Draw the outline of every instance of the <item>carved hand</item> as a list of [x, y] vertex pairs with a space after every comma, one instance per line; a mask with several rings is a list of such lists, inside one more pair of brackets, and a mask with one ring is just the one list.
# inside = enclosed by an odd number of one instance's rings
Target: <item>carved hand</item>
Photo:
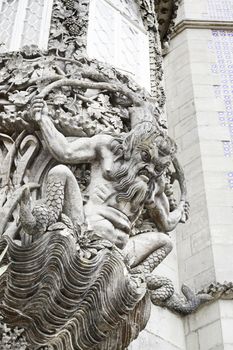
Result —
[[47, 105], [43, 99], [38, 97], [37, 97], [33, 100], [32, 104], [32, 107], [31, 114], [34, 120], [38, 122], [42, 120], [43, 116], [47, 116], [48, 114], [48, 109]]
[[183, 202], [183, 213], [180, 220], [181, 223], [184, 223], [189, 219], [190, 205], [188, 201], [184, 201], [186, 202]]

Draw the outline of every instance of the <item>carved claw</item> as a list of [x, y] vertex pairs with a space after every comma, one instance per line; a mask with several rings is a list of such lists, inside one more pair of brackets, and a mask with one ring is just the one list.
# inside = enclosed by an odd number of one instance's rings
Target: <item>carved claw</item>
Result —
[[206, 294], [195, 294], [193, 290], [185, 284], [183, 284], [181, 288], [182, 292], [188, 301], [195, 301], [198, 306], [204, 303], [213, 299], [210, 295]]
[[196, 311], [200, 306], [201, 305], [207, 302], [212, 300], [213, 298], [207, 294], [195, 294], [195, 293], [191, 288], [184, 284], [183, 284], [181, 289], [185, 299], [181, 296], [180, 295], [175, 293], [171, 298], [166, 301], [165, 306], [169, 308], [172, 312], [173, 311], [177, 312], [183, 315], [187, 315], [191, 313]]

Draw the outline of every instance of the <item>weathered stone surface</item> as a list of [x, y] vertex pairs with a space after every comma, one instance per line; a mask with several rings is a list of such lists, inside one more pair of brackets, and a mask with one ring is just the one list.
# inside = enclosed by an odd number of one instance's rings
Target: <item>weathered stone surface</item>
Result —
[[[0, 118], [1, 160], [2, 164], [0, 201], [1, 207], [1, 232], [0, 308], [4, 322], [11, 326], [13, 335], [16, 327], [21, 327], [19, 340], [24, 345], [26, 339], [29, 349], [90, 349], [123, 350], [136, 338], [148, 321], [151, 302], [183, 315], [195, 310], [210, 297], [203, 293], [196, 294], [186, 286], [182, 287], [183, 296], [175, 293], [173, 284], [170, 279], [152, 273], [170, 252], [173, 247], [168, 233], [180, 223], [185, 223], [190, 215], [184, 173], [176, 157], [177, 145], [167, 134], [162, 115], [165, 100], [162, 85], [163, 76], [161, 50], [154, 3], [141, 1], [142, 15], [149, 34], [151, 51], [153, 98], [131, 79], [110, 66], [85, 57], [88, 1], [56, 1], [54, 7], [48, 52], [41, 52], [35, 47], [25, 47], [22, 52], [6, 54], [1, 61], [2, 68]], [[176, 182], [180, 195], [175, 196], [173, 186]]]

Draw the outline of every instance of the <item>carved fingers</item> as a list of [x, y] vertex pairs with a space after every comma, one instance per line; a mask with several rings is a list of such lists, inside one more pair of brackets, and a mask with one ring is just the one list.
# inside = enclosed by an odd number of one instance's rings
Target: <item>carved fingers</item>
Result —
[[101, 202], [104, 202], [111, 196], [112, 192], [110, 188], [106, 185], [101, 185], [103, 186], [98, 186], [95, 190], [95, 194]]
[[189, 218], [190, 209], [190, 205], [188, 201], [181, 201], [181, 204], [183, 208], [182, 209], [182, 213], [180, 221], [181, 223], [185, 223]]
[[186, 222], [189, 218], [190, 210], [190, 205], [188, 201], [186, 201], [184, 207], [185, 220]]
[[32, 103], [32, 107], [31, 114], [34, 120], [36, 121], [40, 121], [42, 119], [43, 115], [48, 115], [48, 110], [47, 105], [43, 99], [39, 97], [37, 97], [33, 99]]

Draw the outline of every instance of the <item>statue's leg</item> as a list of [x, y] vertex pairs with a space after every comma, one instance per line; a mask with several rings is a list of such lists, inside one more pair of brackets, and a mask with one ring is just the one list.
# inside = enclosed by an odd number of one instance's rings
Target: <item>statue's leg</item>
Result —
[[172, 248], [172, 244], [171, 240], [169, 236], [163, 233], [159, 232], [147, 232], [136, 235], [130, 238], [126, 246], [123, 251], [125, 255], [129, 256], [133, 261], [131, 267], [135, 267], [139, 265], [143, 265], [144, 271], [148, 273], [152, 272], [155, 267], [159, 265], [164, 258], [171, 252]]
[[54, 213], [62, 212], [68, 216], [72, 221], [75, 224], [81, 225], [84, 221], [83, 204], [81, 193], [76, 179], [72, 172], [67, 166], [63, 165], [58, 165], [51, 169], [48, 174], [47, 184], [46, 201], [48, 206], [50, 210], [54, 211]]

